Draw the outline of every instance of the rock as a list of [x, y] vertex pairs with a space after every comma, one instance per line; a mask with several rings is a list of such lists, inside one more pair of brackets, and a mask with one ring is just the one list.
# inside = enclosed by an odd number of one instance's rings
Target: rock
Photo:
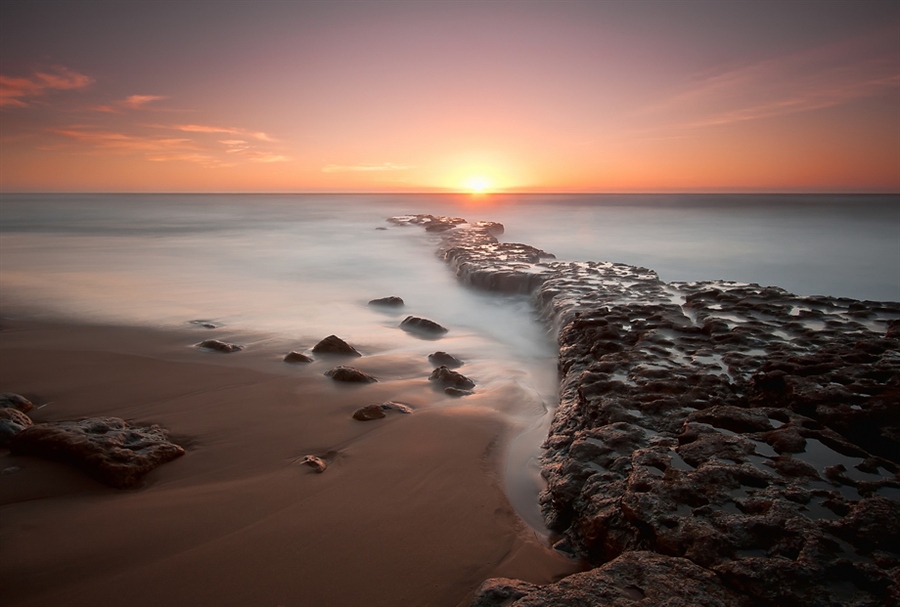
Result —
[[312, 352], [319, 354], [331, 354], [353, 356], [357, 357], [362, 356], [355, 348], [340, 338], [334, 335], [330, 335], [322, 340], [313, 347]]
[[0, 447], [4, 448], [8, 446], [14, 436], [33, 424], [32, 420], [28, 416], [17, 409], [10, 407], [0, 408]]
[[306, 465], [314, 469], [317, 473], [321, 473], [325, 471], [328, 465], [320, 458], [316, 456], [311, 455], [307, 455], [302, 459], [301, 463]]
[[437, 382], [446, 387], [451, 387], [462, 390], [470, 390], [475, 387], [475, 382], [463, 375], [444, 366], [440, 366], [433, 371], [429, 377], [429, 381]]
[[313, 362], [313, 358], [300, 352], [295, 351], [291, 351], [284, 357], [283, 361], [290, 363], [308, 363]]
[[433, 336], [441, 335], [447, 333], [448, 329], [433, 321], [424, 318], [412, 316], [408, 316], [401, 322], [400, 327], [407, 331], [422, 334]]
[[479, 590], [471, 605], [477, 607], [633, 607], [638, 605], [676, 607], [750, 607], [752, 602], [725, 587], [714, 573], [693, 563], [689, 559], [660, 555], [652, 552], [640, 551], [626, 554], [598, 568], [569, 576], [558, 582], [529, 590], [529, 585], [504, 579], [488, 580]]
[[470, 607], [505, 607], [512, 604], [520, 598], [538, 590], [539, 586], [524, 581], [505, 578], [492, 578], [485, 581], [478, 589]]
[[393, 401], [388, 401], [380, 405], [381, 408], [386, 411], [395, 411], [402, 414], [413, 414], [413, 409], [407, 405]]
[[32, 409], [34, 405], [27, 399], [19, 394], [9, 393], [2, 393], [0, 396], [0, 408], [12, 408], [22, 412], [26, 413]]
[[388, 307], [401, 307], [405, 305], [403, 299], [398, 296], [389, 296], [384, 298], [374, 299], [369, 301], [368, 304], [369, 305]]
[[211, 329], [219, 328], [221, 326], [209, 320], [198, 319], [194, 320], [188, 321], [189, 324], [197, 326], [202, 328]]
[[379, 381], [376, 378], [362, 371], [352, 367], [343, 366], [339, 366], [326, 372], [325, 375], [336, 381], [356, 383], [370, 383]]
[[135, 486], [143, 476], [155, 468], [184, 454], [184, 448], [168, 441], [167, 432], [158, 426], [142, 427], [132, 426], [120, 418], [110, 417], [100, 417], [81, 420], [35, 424], [18, 433], [11, 441], [10, 450], [13, 455], [29, 455], [67, 463], [78, 467], [97, 480], [112, 487], [123, 489]]
[[368, 405], [354, 412], [352, 418], [361, 421], [369, 421], [386, 417], [384, 410], [381, 405], [373, 404], [375, 405]]
[[224, 353], [232, 353], [244, 349], [244, 346], [235, 344], [228, 343], [215, 339], [208, 339], [210, 340], [205, 340], [198, 344], [198, 347]]
[[444, 366], [450, 368], [457, 368], [463, 365], [463, 361], [454, 356], [442, 351], [438, 351], [428, 355], [428, 360], [433, 364], [437, 366]]

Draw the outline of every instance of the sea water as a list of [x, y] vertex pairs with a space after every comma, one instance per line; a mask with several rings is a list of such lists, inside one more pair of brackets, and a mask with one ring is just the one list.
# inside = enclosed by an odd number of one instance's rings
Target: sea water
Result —
[[[466, 359], [464, 373], [478, 380], [479, 406], [495, 406], [521, 436], [510, 445], [505, 488], [520, 515], [536, 529], [542, 527], [536, 504], [538, 449], [556, 399], [555, 338], [537, 320], [526, 296], [503, 296], [463, 287], [434, 253], [439, 237], [416, 227], [390, 226], [385, 219], [398, 214], [430, 213], [501, 222], [507, 227], [502, 240], [536, 245], [564, 260], [605, 260], [656, 269], [663, 281], [725, 279], [779, 286], [801, 295], [818, 294], [876, 300], [900, 301], [900, 203], [895, 196], [725, 195], [295, 195], [150, 195], [1, 195], [0, 200], [0, 312], [164, 327], [183, 327], [191, 319], [207, 319], [242, 334], [252, 348], [282, 352], [310, 347], [327, 334], [337, 334], [367, 353], [421, 359], [439, 348]], [[397, 328], [406, 313], [429, 317], [452, 330], [440, 341], [417, 340]], [[385, 311], [366, 305], [370, 299], [397, 294], [407, 302], [403, 311]]]

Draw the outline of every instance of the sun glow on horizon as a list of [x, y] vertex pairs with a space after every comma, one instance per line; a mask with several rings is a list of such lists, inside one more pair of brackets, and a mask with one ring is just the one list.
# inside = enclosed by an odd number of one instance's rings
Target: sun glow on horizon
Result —
[[463, 183], [464, 187], [472, 193], [477, 194], [487, 193], [493, 189], [494, 185], [493, 181], [489, 178], [483, 175], [474, 175], [467, 178]]

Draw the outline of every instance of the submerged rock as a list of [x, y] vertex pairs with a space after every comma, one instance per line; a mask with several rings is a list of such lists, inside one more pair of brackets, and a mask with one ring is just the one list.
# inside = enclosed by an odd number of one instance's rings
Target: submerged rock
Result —
[[434, 370], [429, 377], [430, 381], [438, 383], [446, 387], [450, 387], [462, 390], [472, 390], [475, 386], [475, 382], [467, 377], [442, 365]]
[[26, 398], [18, 394], [10, 393], [2, 393], [0, 396], [0, 408], [12, 408], [22, 412], [26, 413], [32, 409], [34, 405]]
[[405, 305], [403, 299], [398, 296], [390, 296], [382, 298], [374, 299], [369, 301], [368, 305], [380, 306], [385, 307], [401, 307]]
[[155, 468], [184, 454], [184, 448], [168, 441], [167, 432], [158, 426], [142, 427], [132, 426], [120, 418], [102, 417], [81, 420], [35, 424], [18, 433], [10, 442], [11, 454], [34, 456], [70, 464], [81, 469], [95, 479], [112, 487], [123, 489], [135, 486], [142, 477]]
[[331, 354], [353, 356], [357, 357], [362, 356], [355, 348], [342, 339], [334, 335], [330, 335], [319, 342], [312, 348], [313, 352], [319, 354]]
[[339, 366], [326, 372], [325, 375], [336, 381], [356, 383], [370, 383], [379, 381], [376, 378], [362, 371], [352, 367], [343, 366]]
[[354, 412], [352, 418], [361, 421], [367, 421], [384, 418], [386, 415], [381, 405], [374, 404], [372, 405], [368, 405]]
[[189, 324], [197, 326], [202, 328], [211, 329], [220, 328], [218, 327], [222, 326], [217, 324], [212, 321], [202, 319], [192, 320], [188, 321]]
[[324, 460], [316, 456], [312, 455], [306, 455], [301, 461], [301, 463], [310, 467], [314, 469], [318, 473], [323, 473], [327, 469], [327, 465]]
[[401, 322], [400, 327], [407, 331], [432, 336], [438, 336], [447, 333], [448, 329], [433, 321], [424, 318], [413, 316], [408, 316]]
[[452, 355], [442, 351], [438, 351], [428, 355], [428, 360], [433, 364], [437, 366], [445, 366], [449, 368], [457, 368], [463, 365], [465, 363], [458, 358]]
[[284, 357], [283, 361], [290, 363], [308, 363], [313, 362], [313, 358], [307, 355], [300, 352], [295, 351], [291, 351]]
[[461, 397], [471, 395], [475, 393], [471, 390], [467, 390], [454, 387], [450, 386], [444, 388], [444, 393], [450, 396], [457, 397]]
[[244, 346], [236, 344], [227, 343], [216, 339], [208, 339], [210, 340], [205, 340], [198, 344], [198, 347], [224, 353], [232, 353], [244, 349]]

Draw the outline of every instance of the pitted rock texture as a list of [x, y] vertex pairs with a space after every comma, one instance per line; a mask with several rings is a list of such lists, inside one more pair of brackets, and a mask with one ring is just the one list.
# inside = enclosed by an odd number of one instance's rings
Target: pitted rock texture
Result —
[[158, 426], [142, 427], [133, 426], [118, 418], [104, 417], [72, 421], [33, 424], [20, 432], [10, 442], [10, 450], [13, 455], [24, 455], [40, 457], [70, 464], [79, 468], [97, 480], [115, 488], [123, 489], [135, 486], [143, 476], [155, 468], [184, 454], [183, 448], [168, 441], [167, 432]]
[[[540, 499], [546, 522], [564, 547], [597, 566], [640, 551], [687, 559], [757, 606], [884, 605], [900, 603], [900, 548], [896, 537], [900, 482], [900, 304], [831, 297], [799, 297], [778, 288], [725, 281], [664, 283], [652, 270], [607, 262], [564, 262], [524, 245], [498, 243], [488, 230], [455, 217], [412, 216], [391, 220], [399, 224], [445, 225], [437, 250], [465, 284], [496, 291], [532, 293], [535, 308], [559, 340], [560, 401], [545, 442], [542, 472], [548, 484]], [[607, 605], [598, 599], [585, 600], [582, 605]], [[540, 602], [520, 604], [555, 604], [549, 594]]]
[[13, 408], [23, 413], [27, 413], [34, 407], [33, 403], [23, 396], [13, 393], [0, 393], [0, 408]]

